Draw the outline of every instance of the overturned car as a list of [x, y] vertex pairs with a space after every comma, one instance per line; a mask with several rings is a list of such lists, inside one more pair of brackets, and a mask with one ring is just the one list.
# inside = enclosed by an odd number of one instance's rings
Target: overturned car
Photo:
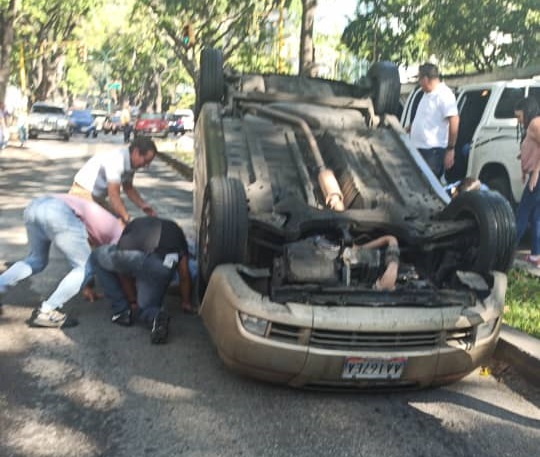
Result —
[[194, 215], [198, 239], [198, 289], [201, 299], [200, 314], [224, 363], [235, 371], [268, 381], [313, 388], [410, 388], [449, 383], [466, 375], [488, 359], [497, 343], [506, 289], [506, 274], [513, 258], [515, 239], [514, 217], [508, 202], [497, 193], [486, 191], [465, 192], [451, 200], [407, 138], [396, 117], [400, 89], [397, 68], [387, 61], [374, 64], [362, 85], [289, 75], [240, 74], [224, 70], [222, 54], [218, 49], [206, 49], [202, 51], [195, 136]]

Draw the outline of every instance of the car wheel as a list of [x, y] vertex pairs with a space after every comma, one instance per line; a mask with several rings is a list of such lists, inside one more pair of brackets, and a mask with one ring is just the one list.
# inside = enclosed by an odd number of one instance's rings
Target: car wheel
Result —
[[500, 193], [503, 197], [507, 199], [510, 204], [514, 207], [515, 205], [511, 188], [508, 178], [505, 176], [498, 176], [490, 178], [486, 178], [484, 182], [490, 190], [496, 191]]
[[494, 267], [493, 269], [498, 271], [507, 272], [513, 264], [516, 249], [517, 235], [514, 212], [511, 205], [507, 199], [495, 192], [488, 192], [488, 196], [495, 216], [500, 233], [498, 239], [499, 243], [497, 247], [497, 255]]
[[65, 134], [63, 137], [63, 139], [66, 143], [67, 142], [70, 140], [70, 136], [69, 134]]
[[452, 220], [473, 219], [476, 223], [476, 229], [463, 238], [462, 258], [465, 264], [462, 268], [468, 268], [479, 273], [487, 273], [492, 270], [507, 271], [511, 264], [515, 243], [516, 235], [513, 211], [507, 201], [497, 193], [486, 191], [470, 191], [461, 193], [454, 199], [449, 204], [441, 213], [441, 219]]
[[38, 137], [39, 136], [35, 133], [30, 133], [28, 137], [30, 139], [37, 139]]
[[237, 263], [243, 261], [246, 251], [248, 227], [248, 214], [247, 201], [243, 185], [239, 180], [222, 177], [213, 177], [206, 186], [204, 197], [198, 236], [198, 256], [199, 276], [202, 282], [202, 291], [208, 282], [212, 272], [217, 265], [228, 263]]
[[371, 86], [371, 94], [374, 106], [375, 113], [379, 115], [388, 114], [392, 114], [397, 115], [399, 109], [400, 91], [400, 80], [398, 68], [394, 63], [386, 61], [382, 61], [374, 63], [370, 68], [367, 75]]
[[200, 108], [205, 102], [220, 102], [223, 97], [224, 93], [223, 55], [221, 50], [212, 48], [202, 49], [200, 56], [199, 100], [198, 103]]
[[94, 139], [95, 138], [98, 136], [98, 132], [96, 131], [94, 131], [92, 135]]

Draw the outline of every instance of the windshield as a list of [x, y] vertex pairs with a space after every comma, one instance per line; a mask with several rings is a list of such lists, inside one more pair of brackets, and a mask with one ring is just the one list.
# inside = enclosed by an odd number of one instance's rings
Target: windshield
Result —
[[59, 114], [64, 114], [64, 112], [63, 108], [59, 107], [42, 105], [37, 105], [39, 106], [33, 106], [32, 109], [33, 114], [34, 113]]

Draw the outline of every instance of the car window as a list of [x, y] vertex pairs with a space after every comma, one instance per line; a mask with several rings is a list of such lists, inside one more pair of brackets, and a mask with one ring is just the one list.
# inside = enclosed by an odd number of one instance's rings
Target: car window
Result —
[[141, 119], [156, 120], [162, 119], [162, 114], [158, 113], [142, 113], [140, 117]]
[[475, 131], [481, 119], [491, 94], [491, 90], [487, 89], [478, 89], [474, 90], [468, 90], [459, 96], [458, 107], [460, 118], [459, 124], [457, 145], [458, 147], [466, 143], [471, 142]]
[[516, 104], [520, 99], [524, 97], [525, 92], [523, 87], [519, 88], [513, 87], [511, 88], [505, 88], [499, 100], [495, 109], [495, 118], [500, 119], [509, 119], [515, 117], [514, 110]]
[[540, 87], [538, 86], [531, 86], [530, 88], [529, 86], [529, 91], [528, 96], [532, 96], [537, 102], [540, 107]]
[[60, 107], [48, 106], [43, 105], [39, 105], [37, 106], [33, 106], [32, 108], [32, 112], [35, 113], [56, 114], [64, 114], [64, 110]]

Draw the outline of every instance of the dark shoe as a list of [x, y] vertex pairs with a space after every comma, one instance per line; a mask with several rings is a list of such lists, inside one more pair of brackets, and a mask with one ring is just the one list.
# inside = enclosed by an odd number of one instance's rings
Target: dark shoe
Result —
[[112, 322], [118, 325], [126, 326], [130, 326], [132, 323], [131, 309], [125, 309], [125, 310], [119, 313], [113, 314], [113, 315], [111, 319]]
[[43, 311], [40, 309], [34, 309], [31, 316], [27, 321], [27, 324], [31, 327], [67, 328], [78, 325], [78, 321], [57, 309], [47, 311]]
[[160, 310], [154, 319], [151, 331], [151, 342], [154, 344], [162, 344], [167, 342], [168, 336], [168, 331], [169, 317], [165, 311]]

